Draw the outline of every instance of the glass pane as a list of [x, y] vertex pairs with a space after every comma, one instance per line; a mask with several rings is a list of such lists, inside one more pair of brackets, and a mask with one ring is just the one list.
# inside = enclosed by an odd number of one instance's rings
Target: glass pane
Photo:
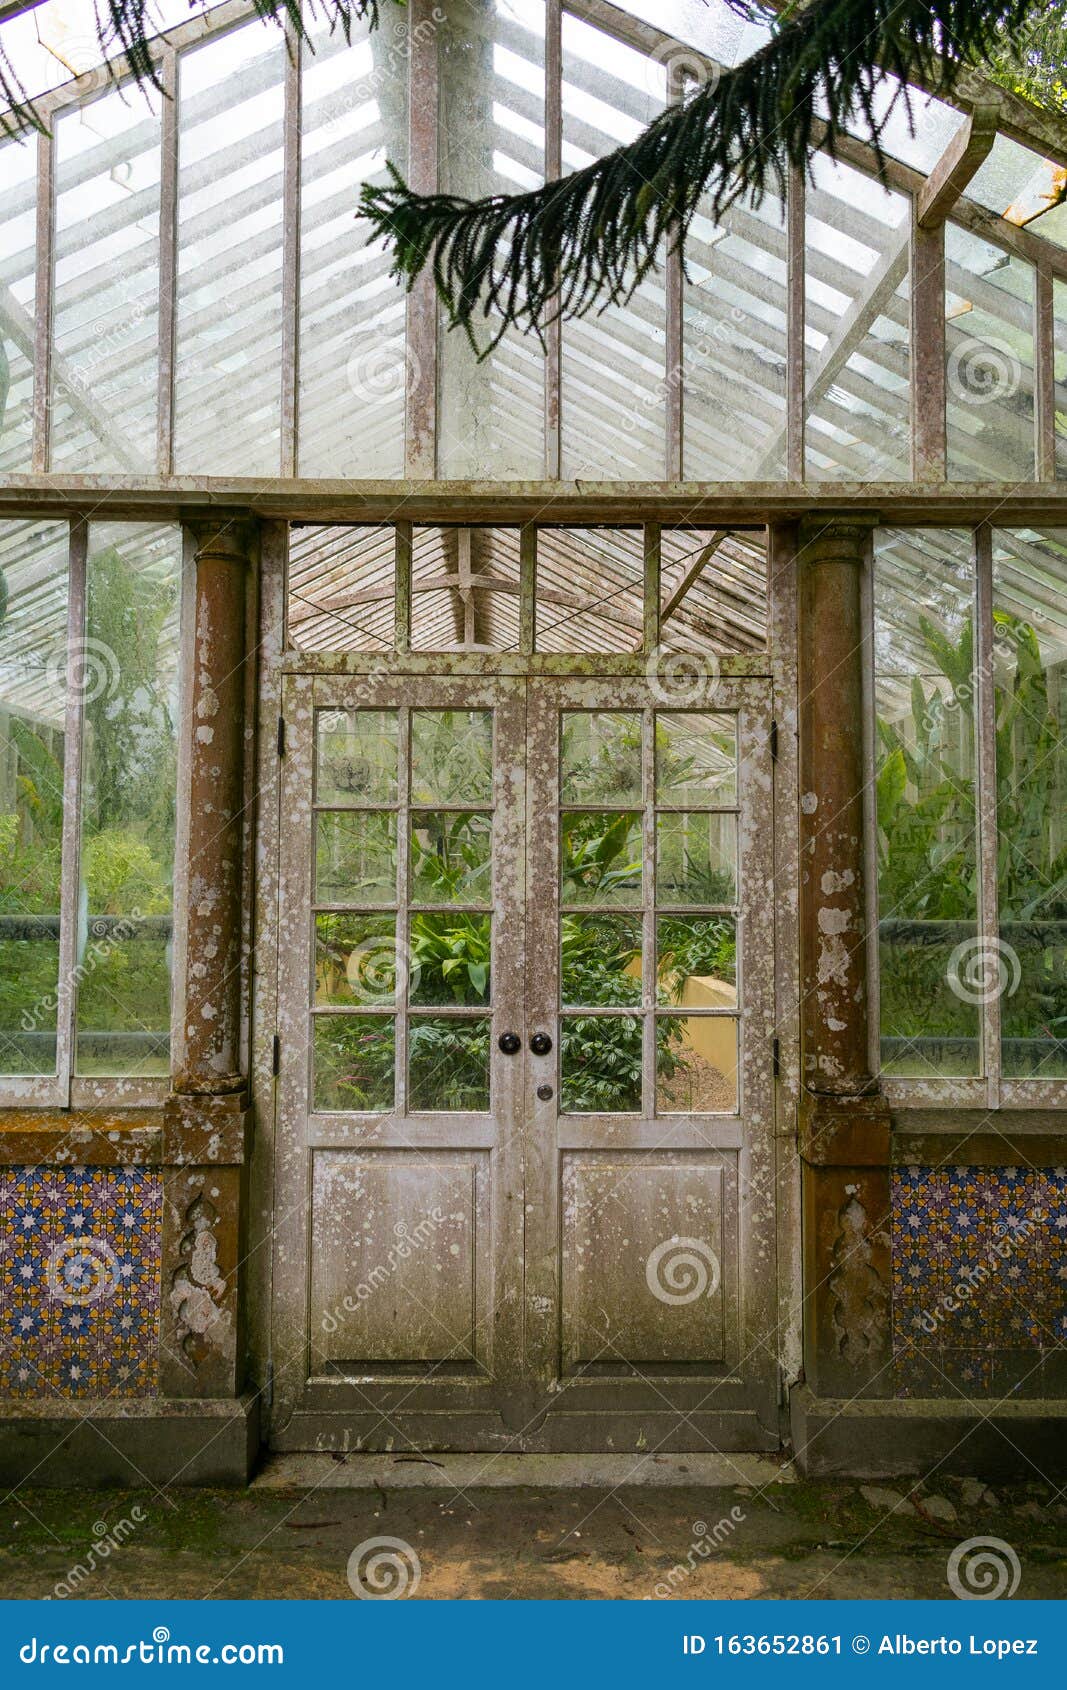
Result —
[[[439, 35], [440, 125], [448, 141], [442, 152], [442, 191], [476, 199], [494, 194], [523, 192], [540, 186], [544, 177], [544, 0], [452, 0]], [[438, 472], [442, 478], [540, 479], [544, 473], [544, 354], [535, 335], [512, 327], [480, 362], [462, 331], [444, 332], [440, 336]], [[499, 319], [479, 319], [475, 330], [480, 347], [487, 347], [500, 330]]]
[[398, 953], [395, 915], [382, 913], [338, 914], [317, 914], [315, 922], [315, 1003], [319, 1005], [391, 1004], [398, 996], [398, 974], [400, 992], [404, 989], [406, 970]]
[[715, 481], [781, 478], [785, 464], [786, 317], [787, 299], [785, 208], [773, 190], [758, 205], [746, 196], [734, 202], [717, 225], [711, 218], [710, 201], [702, 200], [688, 234], [685, 251], [687, 276], [683, 281], [683, 478]]
[[1003, 479], [1032, 480], [1034, 476], [1034, 346], [1033, 331], [1035, 272], [1033, 266], [950, 223], [946, 227], [946, 387], [948, 466], [949, 478], [977, 481]]
[[[608, 306], [562, 323], [561, 420], [564, 478], [661, 480], [666, 468], [666, 308], [662, 261], [627, 303]], [[666, 72], [662, 59], [639, 52], [565, 11], [563, 18], [563, 173], [580, 169], [638, 135], [665, 108]]]
[[37, 148], [32, 140], [6, 142], [0, 149], [0, 180], [6, 184], [0, 208], [0, 284], [6, 293], [4, 318], [0, 318], [0, 366], [7, 365], [6, 403], [0, 407], [0, 474], [7, 475], [30, 471], [32, 462], [32, 354], [34, 335], [36, 235], [36, 178]]
[[876, 535], [874, 664], [877, 723], [877, 787], [880, 987], [883, 1071], [899, 1075], [957, 1076], [981, 1073], [980, 998], [966, 983], [977, 946], [978, 885], [975, 796], [974, 576], [971, 535], [942, 530], [883, 531]]
[[378, 1015], [319, 1015], [313, 1020], [313, 1108], [324, 1111], [379, 1112], [392, 1109], [395, 1097], [395, 1023], [393, 1017]]
[[491, 711], [446, 711], [413, 711], [411, 719], [411, 792], [413, 802], [461, 803], [480, 804], [493, 802], [493, 724]]
[[535, 644], [538, 652], [638, 652], [644, 645], [643, 610], [644, 541], [641, 529], [543, 529], [537, 533], [536, 620]]
[[414, 1111], [485, 1111], [489, 1109], [490, 1093], [489, 1069], [491, 1024], [488, 1019], [417, 1016], [409, 1021], [409, 1108]]
[[458, 912], [443, 914], [416, 913], [410, 919], [410, 1002], [419, 1005], [461, 1004], [466, 1005], [488, 1004], [491, 996], [491, 917]]
[[54, 367], [52, 372], [51, 467], [78, 472], [122, 471], [156, 473], [157, 351], [158, 335], [161, 95], [152, 88], [132, 99], [124, 87], [59, 118], [56, 127], [56, 245], [54, 287]]
[[567, 1113], [640, 1112], [642, 1096], [642, 1018], [638, 1015], [625, 1016], [565, 1017], [560, 1022], [561, 1056], [561, 1110]]
[[737, 819], [734, 814], [679, 812], [656, 815], [657, 856], [657, 904], [708, 905], [736, 903]]
[[334, 651], [391, 650], [395, 643], [395, 529], [385, 525], [377, 527], [294, 527], [290, 529], [286, 617], [288, 643], [304, 651]]
[[618, 905], [640, 905], [642, 901], [642, 816], [638, 813], [572, 812], [561, 815], [561, 897], [563, 904]]
[[86, 638], [78, 673], [84, 689], [85, 726], [80, 867], [82, 906], [88, 917], [88, 931], [79, 923], [77, 951], [76, 1072], [97, 1075], [163, 1075], [169, 1072], [171, 955], [176, 794], [180, 592], [182, 548], [180, 528], [93, 524], [89, 537]]
[[640, 803], [642, 796], [641, 743], [641, 712], [567, 711], [561, 714], [561, 801], [565, 803]]
[[737, 1109], [738, 1023], [733, 1017], [694, 1016], [663, 1016], [657, 1019], [657, 1114], [684, 1113], [733, 1112]]
[[642, 998], [642, 938], [640, 917], [589, 915], [564, 917], [561, 923], [561, 996], [564, 1007], [638, 1007]]
[[[761, 651], [767, 647], [767, 569], [765, 532], [667, 529], [661, 530], [660, 594], [661, 644], [670, 650], [698, 654]], [[705, 683], [704, 699], [710, 699], [718, 669], [710, 665], [696, 676]]]
[[179, 66], [179, 159], [174, 450], [176, 472], [276, 476], [280, 466], [282, 299], [282, 146], [286, 44], [277, 30], [265, 30], [257, 20], [182, 55]]
[[329, 904], [393, 904], [397, 896], [397, 817], [393, 812], [323, 812], [316, 816], [316, 850], [315, 893], [316, 901]]
[[1060, 1077], [1067, 1075], [1067, 530], [1044, 532], [1022, 530], [994, 535], [994, 639], [997, 752], [998, 873], [1000, 945], [989, 960], [987, 986], [1000, 997], [1004, 1073], [1011, 1076]]
[[661, 1004], [687, 1008], [720, 1009], [737, 1007], [736, 922], [733, 916], [717, 915], [710, 917], [660, 916], [657, 923], [657, 966], [658, 1000]]
[[64, 523], [0, 521], [0, 579], [6, 586], [6, 611], [0, 619], [0, 1073], [44, 1076], [55, 1073], [62, 844], [68, 578], [68, 526]]
[[322, 804], [355, 804], [386, 803], [396, 801], [398, 788], [398, 717], [394, 710], [322, 710], [316, 714], [316, 800]]
[[446, 527], [417, 527], [413, 530], [411, 644], [414, 650], [518, 650], [519, 642], [520, 537], [518, 528]]
[[363, 184], [384, 182], [386, 158], [407, 176], [407, 70], [405, 10], [383, 0], [378, 30], [352, 19], [350, 45], [344, 31], [310, 15], [306, 19], [313, 49], [303, 52], [302, 83], [298, 465], [301, 476], [394, 478], [403, 474], [405, 398], [416, 372], [405, 359], [405, 290], [389, 279], [390, 255], [371, 236], [369, 223], [354, 214]]
[[492, 897], [491, 851], [492, 841], [492, 819], [490, 815], [447, 812], [413, 812], [411, 816], [411, 856], [410, 899], [413, 904], [442, 904], [465, 905], [490, 903]]
[[736, 717], [730, 714], [670, 713], [660, 711], [656, 715], [656, 796], [658, 802], [673, 805], [734, 805], [737, 797], [736, 767], [737, 753]]
[[910, 204], [907, 196], [887, 190], [869, 176], [817, 152], [812, 155], [806, 199], [805, 447], [807, 476], [812, 479], [909, 479], [911, 474], [909, 278]]

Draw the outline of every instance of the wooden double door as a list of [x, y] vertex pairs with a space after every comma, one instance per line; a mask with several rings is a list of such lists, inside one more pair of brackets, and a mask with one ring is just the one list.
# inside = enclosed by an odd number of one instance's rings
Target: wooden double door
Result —
[[289, 676], [281, 799], [280, 978], [275, 1180], [272, 1442], [277, 1449], [642, 1450], [768, 1449], [778, 1444], [774, 1215], [772, 798], [769, 682], [720, 680], [712, 696], [683, 706], [657, 697], [644, 679], [325, 677]]

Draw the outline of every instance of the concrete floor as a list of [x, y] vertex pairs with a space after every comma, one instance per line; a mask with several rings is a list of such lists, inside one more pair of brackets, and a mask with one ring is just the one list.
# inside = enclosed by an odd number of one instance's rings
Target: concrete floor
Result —
[[384, 1578], [401, 1578], [416, 1598], [581, 1599], [949, 1597], [948, 1557], [965, 1539], [995, 1537], [1001, 1562], [1019, 1564], [1018, 1598], [1067, 1598], [1067, 1495], [1043, 1484], [986, 1490], [977, 1481], [939, 1477], [916, 1488], [801, 1481], [767, 1461], [747, 1457], [740, 1478], [733, 1461], [685, 1472], [695, 1458], [672, 1458], [638, 1473], [584, 1472], [586, 1462], [523, 1469], [527, 1484], [488, 1485], [471, 1458], [426, 1458], [362, 1461], [324, 1456], [280, 1459], [243, 1492], [13, 1492], [0, 1512], [0, 1597], [353, 1599], [348, 1574], [365, 1579], [376, 1554], [385, 1554]]

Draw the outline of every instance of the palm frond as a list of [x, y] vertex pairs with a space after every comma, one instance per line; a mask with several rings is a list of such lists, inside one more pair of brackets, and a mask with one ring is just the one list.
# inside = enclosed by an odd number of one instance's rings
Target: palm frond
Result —
[[[360, 209], [393, 251], [393, 273], [410, 286], [428, 263], [450, 318], [476, 345], [475, 326], [489, 324], [489, 351], [511, 324], [541, 329], [551, 315], [573, 316], [627, 299], [657, 262], [664, 243], [681, 243], [703, 198], [714, 219], [741, 195], [758, 199], [773, 187], [783, 195], [791, 168], [805, 165], [819, 127], [830, 152], [850, 124], [861, 118], [883, 169], [881, 141], [890, 117], [901, 100], [912, 117], [907, 82], [914, 75], [941, 93], [950, 93], [964, 66], [980, 60], [1041, 6], [1039, 0], [812, 0], [808, 6], [790, 5], [775, 24], [772, 39], [746, 61], [708, 81], [685, 102], [669, 107], [635, 140], [565, 178], [528, 192], [473, 200], [447, 194], [416, 195], [392, 166], [386, 185], [364, 185]], [[888, 72], [899, 83], [890, 99], [875, 109]], [[739, 11], [751, 11], [750, 0], [731, 0]]]
[[[159, 34], [152, 17], [152, 0], [93, 0], [93, 23], [104, 67], [122, 58], [138, 85], [161, 88], [150, 42]], [[303, 0], [253, 0], [254, 11], [261, 19], [288, 26], [300, 40], [309, 41], [309, 26], [321, 16], [350, 42], [353, 23], [365, 21], [372, 30], [379, 25], [380, 0]], [[47, 128], [34, 97], [28, 92], [0, 37], [0, 135], [18, 135]], [[189, 0], [190, 16], [203, 9], [203, 0]]]

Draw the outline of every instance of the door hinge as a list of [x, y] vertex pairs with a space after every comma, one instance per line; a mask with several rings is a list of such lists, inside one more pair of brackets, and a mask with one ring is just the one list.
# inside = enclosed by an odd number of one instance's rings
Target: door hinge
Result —
[[274, 1366], [272, 1358], [268, 1358], [266, 1365], [264, 1380], [261, 1394], [264, 1408], [270, 1410], [273, 1404], [274, 1372]]
[[777, 761], [778, 757], [778, 725], [776, 720], [772, 720], [770, 727], [770, 752], [772, 761]]
[[285, 757], [285, 748], [286, 728], [284, 716], [279, 715], [277, 723], [277, 751], [279, 758]]
[[772, 1050], [773, 1072], [774, 1077], [778, 1078], [780, 1074], [780, 1042], [778, 1037], [774, 1037], [772, 1044]]
[[272, 1042], [272, 1073], [276, 1077], [280, 1074], [280, 1036], [275, 1032]]

